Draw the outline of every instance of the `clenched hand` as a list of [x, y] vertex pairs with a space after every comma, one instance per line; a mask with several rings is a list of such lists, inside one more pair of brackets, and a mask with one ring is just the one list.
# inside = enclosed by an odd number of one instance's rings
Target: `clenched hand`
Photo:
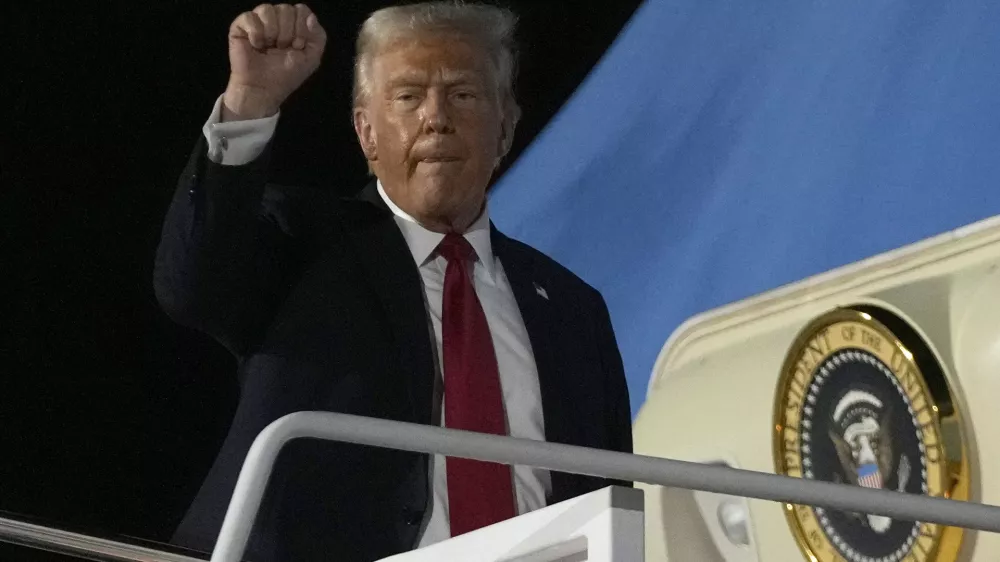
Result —
[[319, 66], [326, 41], [326, 34], [314, 13], [304, 4], [261, 4], [252, 11], [242, 13], [231, 23], [228, 38], [231, 73], [224, 97], [223, 120], [227, 121], [262, 118], [276, 114], [282, 104]]

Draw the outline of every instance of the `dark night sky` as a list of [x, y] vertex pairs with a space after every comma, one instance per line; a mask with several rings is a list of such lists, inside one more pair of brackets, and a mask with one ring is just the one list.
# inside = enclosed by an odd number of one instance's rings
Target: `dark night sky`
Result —
[[[227, 76], [226, 31], [232, 18], [255, 4], [228, 0], [167, 0], [153, 2], [15, 3], [4, 59], [2, 177], [0, 181], [0, 269], [6, 289], [0, 305], [0, 510], [30, 515], [77, 528], [166, 539], [195, 492], [226, 429], [237, 397], [231, 359], [212, 343], [173, 324], [160, 312], [152, 295], [151, 268], [161, 220], [176, 179]], [[275, 145], [273, 181], [348, 192], [361, 188], [366, 172], [349, 123], [350, 70], [355, 32], [365, 15], [383, 2], [361, 1], [310, 2], [330, 36], [321, 70], [284, 106]], [[635, 9], [638, 0], [604, 2], [519, 0], [507, 3], [520, 14], [521, 73], [517, 92], [524, 112], [513, 150], [515, 158], [583, 79]]]

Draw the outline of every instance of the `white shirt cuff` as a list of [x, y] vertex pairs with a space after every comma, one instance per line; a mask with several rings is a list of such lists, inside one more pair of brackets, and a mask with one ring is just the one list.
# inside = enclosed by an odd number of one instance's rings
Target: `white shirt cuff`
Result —
[[231, 166], [243, 165], [253, 161], [262, 153], [275, 132], [280, 111], [273, 116], [259, 119], [225, 122], [220, 122], [223, 96], [221, 94], [216, 101], [212, 112], [202, 129], [208, 145], [208, 158], [215, 163]]

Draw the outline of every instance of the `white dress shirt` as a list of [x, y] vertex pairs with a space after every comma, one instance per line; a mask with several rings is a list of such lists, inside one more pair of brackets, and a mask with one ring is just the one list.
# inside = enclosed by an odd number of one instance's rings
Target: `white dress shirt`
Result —
[[[544, 423], [537, 369], [527, 332], [512, 290], [500, 261], [492, 252], [488, 212], [486, 208], [464, 235], [478, 256], [473, 269], [473, 285], [484, 310], [495, 351], [510, 436], [544, 440]], [[434, 252], [445, 235], [428, 230], [392, 202], [378, 181], [378, 192], [393, 214], [420, 272], [429, 320], [429, 337], [433, 338], [437, 390], [442, 389], [442, 301], [446, 260]], [[279, 115], [257, 120], [221, 123], [221, 95], [203, 128], [211, 161], [225, 165], [239, 165], [247, 163], [259, 156], [273, 135]], [[418, 546], [423, 547], [450, 537], [445, 456], [432, 457], [432, 499]], [[546, 497], [551, 490], [551, 480], [548, 471], [517, 465], [514, 469], [514, 484], [519, 514], [545, 507]], [[443, 399], [440, 400], [439, 420], [444, 425]]]

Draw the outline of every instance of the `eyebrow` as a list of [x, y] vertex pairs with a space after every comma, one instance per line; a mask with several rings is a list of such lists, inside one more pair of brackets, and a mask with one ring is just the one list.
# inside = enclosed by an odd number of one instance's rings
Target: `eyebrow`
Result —
[[[403, 87], [422, 86], [427, 83], [426, 74], [420, 73], [406, 73], [392, 77], [388, 80], [386, 84], [387, 89], [393, 89]], [[451, 86], [466, 84], [473, 84], [477, 82], [477, 78], [475, 72], [463, 71], [456, 72], [445, 72], [444, 85]]]

